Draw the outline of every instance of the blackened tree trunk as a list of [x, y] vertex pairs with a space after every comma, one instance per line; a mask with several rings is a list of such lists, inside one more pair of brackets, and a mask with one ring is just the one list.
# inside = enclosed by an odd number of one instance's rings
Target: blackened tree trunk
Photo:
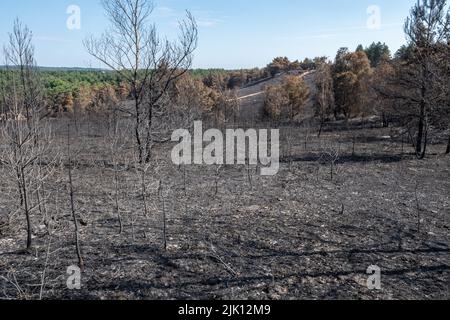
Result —
[[26, 218], [27, 226], [27, 250], [30, 251], [32, 247], [32, 226], [31, 219], [30, 214], [31, 216], [29, 205], [27, 185], [25, 178], [24, 168], [22, 166], [21, 171], [21, 176], [22, 182], [21, 180], [22, 191], [21, 195], [23, 196], [23, 206]]
[[427, 87], [430, 76], [429, 70], [427, 66], [427, 60], [422, 60], [421, 82], [420, 99], [419, 114], [418, 131], [416, 141], [416, 154], [419, 159], [424, 159], [426, 155], [427, 145], [428, 123], [428, 118], [427, 114], [428, 110], [427, 107], [428, 95], [428, 91]]
[[449, 136], [447, 145], [446, 154], [450, 154], [450, 134]]
[[420, 113], [418, 127], [418, 131], [416, 141], [416, 153], [419, 158], [424, 158], [422, 157], [423, 151], [424, 148], [425, 150], [425, 146], [423, 146], [424, 139], [425, 123], [425, 104], [422, 102], [420, 109]]
[[67, 135], [67, 142], [68, 164], [68, 179], [69, 187], [68, 185], [70, 199], [70, 203], [72, 218], [74, 224], [75, 242], [75, 247], [78, 260], [78, 265], [81, 270], [85, 269], [84, 268], [84, 262], [81, 251], [79, 235], [79, 229], [78, 222], [76, 214], [75, 202], [73, 182], [72, 175], [72, 160], [70, 146], [70, 124], [68, 124]]
[[323, 117], [321, 117], [320, 121], [320, 125], [318, 133], [318, 138], [320, 138], [322, 133], [325, 121]]
[[387, 114], [384, 112], [382, 112], [382, 124], [383, 128], [388, 128], [389, 126], [389, 120]]

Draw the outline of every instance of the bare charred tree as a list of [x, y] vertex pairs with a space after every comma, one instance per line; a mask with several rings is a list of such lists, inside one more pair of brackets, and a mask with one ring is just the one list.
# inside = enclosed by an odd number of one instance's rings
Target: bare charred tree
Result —
[[34, 48], [32, 44], [32, 32], [17, 20], [14, 24], [13, 32], [9, 35], [9, 42], [4, 50], [7, 68], [7, 79], [2, 99], [8, 108], [4, 113], [5, 121], [1, 129], [1, 139], [5, 146], [0, 152], [0, 160], [7, 168], [8, 178], [12, 180], [16, 186], [15, 198], [18, 202], [18, 207], [23, 213], [26, 221], [27, 239], [26, 247], [29, 251], [32, 246], [33, 223], [32, 218], [33, 212], [42, 205], [45, 200], [45, 196], [39, 196], [44, 182], [52, 172], [41, 168], [43, 156], [47, 154], [50, 144], [51, 136], [49, 127], [42, 117], [44, 104], [41, 85], [34, 58]]
[[98, 39], [92, 37], [84, 41], [85, 47], [90, 54], [111, 69], [118, 73], [122, 82], [130, 85], [133, 102], [132, 110], [126, 107], [123, 111], [129, 113], [135, 119], [134, 132], [138, 156], [141, 163], [149, 162], [154, 138], [155, 112], [162, 108], [161, 101], [173, 82], [187, 72], [192, 63], [192, 55], [197, 46], [198, 32], [196, 22], [192, 15], [188, 11], [186, 19], [180, 22], [180, 34], [177, 41], [162, 40], [158, 35], [156, 28], [149, 20], [154, 8], [153, 2], [149, 0], [103, 0], [103, 6], [111, 23], [111, 29]]
[[78, 266], [82, 271], [84, 267], [84, 261], [81, 252], [79, 237], [79, 225], [77, 216], [76, 212], [75, 201], [74, 187], [73, 183], [72, 164], [71, 142], [70, 129], [70, 123], [67, 128], [67, 155], [68, 163], [67, 167], [68, 167], [67, 171], [68, 175], [68, 188], [70, 200], [70, 207], [72, 216], [72, 220], [74, 225], [75, 247], [78, 260]]
[[336, 174], [336, 165], [340, 158], [340, 153], [341, 155], [340, 148], [341, 150], [340, 145], [334, 145], [332, 142], [330, 145], [325, 147], [322, 151], [319, 160], [319, 162], [323, 162], [330, 165], [330, 180], [333, 181]]
[[450, 136], [449, 136], [447, 144], [446, 154], [450, 154]]
[[166, 204], [166, 200], [164, 192], [164, 184], [163, 180], [159, 180], [158, 192], [158, 196], [160, 199], [162, 207], [162, 220], [163, 246], [165, 251], [167, 251], [167, 223]]

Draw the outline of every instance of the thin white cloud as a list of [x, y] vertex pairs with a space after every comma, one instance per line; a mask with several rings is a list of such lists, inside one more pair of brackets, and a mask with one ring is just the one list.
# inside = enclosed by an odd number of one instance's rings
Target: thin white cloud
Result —
[[[367, 30], [371, 31], [370, 30], [367, 26], [368, 25], [362, 25], [358, 26], [351, 26], [339, 28], [323, 30], [326, 31], [350, 31]], [[381, 24], [379, 28], [380, 29], [374, 29], [376, 30], [387, 29], [395, 27], [403, 26], [403, 24], [401, 23], [392, 23], [390, 24]]]
[[[223, 19], [215, 18], [214, 16], [214, 12], [209, 10], [195, 10], [191, 12], [196, 20], [198, 26], [202, 28], [212, 28], [225, 21]], [[174, 27], [179, 27], [179, 21], [183, 19], [186, 13], [185, 11], [181, 12], [176, 10], [169, 7], [162, 6], [160, 7], [156, 7], [154, 11], [155, 16], [162, 18], [168, 18], [175, 19], [170, 23]]]
[[177, 11], [169, 7], [161, 6], [155, 8], [154, 13], [157, 16], [163, 18], [168, 18], [178, 16]]
[[198, 19], [197, 22], [198, 26], [201, 27], [208, 28], [213, 27], [223, 22], [223, 20], [219, 19]]
[[[331, 29], [325, 29], [321, 31], [324, 33], [313, 34], [301, 36], [293, 37], [297, 40], [320, 39], [336, 38], [339, 37], [351, 36], [353, 35], [347, 31], [366, 31], [370, 32], [375, 31], [381, 31], [384, 29], [389, 29], [398, 27], [404, 25], [399, 23], [394, 23], [390, 24], [385, 24], [381, 25], [379, 29], [374, 30], [370, 30], [367, 26], [353, 26]], [[330, 31], [335, 31], [335, 33], [330, 33]], [[293, 39], [290, 36], [289, 39]]]
[[345, 36], [349, 34], [341, 33], [337, 33], [335, 34], [320, 34], [303, 36], [295, 37], [296, 40], [300, 40], [317, 39], [322, 39], [333, 38], [343, 36]]
[[191, 11], [194, 16], [201, 16], [205, 17], [206, 16], [210, 16], [214, 14], [214, 12], [210, 10], [195, 10]]
[[71, 42], [66, 39], [61, 37], [47, 36], [35, 36], [34, 39], [38, 41], [46, 42], [63, 43], [68, 43]]

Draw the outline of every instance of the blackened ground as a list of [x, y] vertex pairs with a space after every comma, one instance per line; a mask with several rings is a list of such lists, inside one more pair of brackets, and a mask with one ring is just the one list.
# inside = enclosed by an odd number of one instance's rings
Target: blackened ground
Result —
[[[390, 129], [326, 130], [319, 140], [313, 132], [298, 128], [283, 128], [282, 162], [279, 174], [272, 177], [260, 177], [252, 167], [226, 166], [217, 172], [217, 167], [197, 166], [177, 167], [169, 162], [171, 144], [159, 147], [147, 178], [149, 215], [145, 218], [138, 174], [133, 167], [130, 155], [124, 151], [120, 175], [120, 205], [124, 226], [123, 235], [118, 234], [118, 223], [114, 208], [114, 174], [109, 153], [99, 124], [92, 124], [73, 136], [73, 147], [77, 152], [77, 165], [74, 171], [76, 205], [81, 224], [81, 244], [86, 266], [81, 279], [82, 287], [80, 291], [67, 289], [67, 267], [77, 262], [75, 253], [65, 170], [60, 171], [57, 178], [47, 186], [50, 199], [46, 208], [53, 217], [51, 239], [38, 211], [33, 217], [36, 248], [32, 254], [19, 253], [25, 244], [24, 220], [21, 214], [16, 215], [9, 226], [3, 226], [0, 232], [0, 298], [39, 298], [43, 269], [45, 273], [44, 299], [355, 299], [449, 299], [450, 267], [450, 167], [444, 144], [431, 145], [428, 158], [420, 162], [411, 153], [410, 145], [403, 145]], [[4, 178], [0, 183], [0, 211], [2, 219], [15, 208], [15, 200], [7, 196], [10, 186]], [[381, 268], [382, 291], [372, 291], [367, 288], [367, 268], [372, 264]], [[163, 211], [167, 216], [167, 251], [163, 245]], [[62, 130], [56, 143], [64, 150], [65, 137]], [[158, 196], [159, 179], [163, 181], [163, 197]], [[330, 171], [332, 160], [336, 160], [332, 179]], [[50, 245], [48, 264], [45, 268], [49, 239]], [[293, 147], [289, 152], [287, 140], [292, 141]], [[353, 139], [356, 143], [353, 153]]]

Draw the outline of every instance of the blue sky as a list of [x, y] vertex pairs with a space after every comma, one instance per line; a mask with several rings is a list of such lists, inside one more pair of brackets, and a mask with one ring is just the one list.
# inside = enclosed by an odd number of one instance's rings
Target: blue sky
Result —
[[[232, 69], [265, 66], [274, 56], [287, 56], [292, 60], [325, 55], [333, 58], [338, 48], [344, 46], [354, 49], [360, 43], [366, 45], [374, 41], [385, 41], [395, 52], [404, 42], [403, 23], [416, 0], [276, 0], [155, 0], [156, 8], [152, 17], [162, 35], [172, 37], [176, 35], [176, 22], [183, 16], [184, 10], [189, 9], [196, 18], [199, 25], [199, 46], [195, 54], [194, 67], [209, 68], [218, 67]], [[34, 33], [37, 60], [39, 65], [50, 66], [102, 67], [83, 50], [82, 41], [89, 34], [100, 34], [108, 27], [99, 0], [0, 0], [0, 45], [5, 43], [13, 22], [16, 16], [30, 27]], [[81, 30], [70, 30], [65, 26], [68, 18], [67, 9], [70, 5], [77, 5], [81, 10]], [[373, 18], [381, 23], [377, 29], [367, 28], [367, 21]], [[374, 11], [368, 12], [368, 8], [374, 5], [379, 8], [379, 15]]]

